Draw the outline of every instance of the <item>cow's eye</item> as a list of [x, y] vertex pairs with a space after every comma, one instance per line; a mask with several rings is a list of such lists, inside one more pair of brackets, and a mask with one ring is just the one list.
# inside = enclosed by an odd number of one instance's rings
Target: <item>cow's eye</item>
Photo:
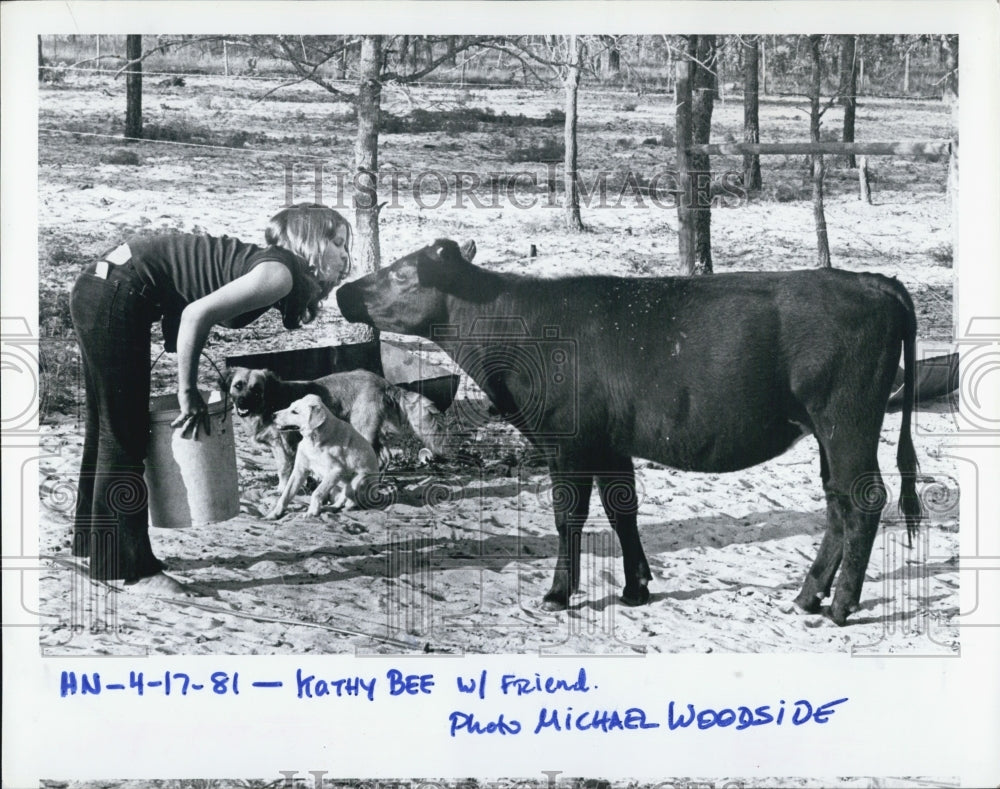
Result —
[[393, 270], [390, 270], [390, 278], [395, 282], [402, 282], [406, 279], [405, 274], [401, 269], [397, 269]]

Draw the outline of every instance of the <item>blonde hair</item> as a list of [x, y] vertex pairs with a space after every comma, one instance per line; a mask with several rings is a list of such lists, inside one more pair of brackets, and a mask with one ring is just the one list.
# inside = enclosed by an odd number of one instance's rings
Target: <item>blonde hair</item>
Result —
[[[354, 233], [350, 224], [339, 212], [320, 204], [310, 203], [301, 203], [284, 208], [272, 217], [265, 232], [265, 238], [268, 244], [285, 248], [306, 261], [311, 274], [324, 285], [329, 285], [328, 289], [347, 276], [352, 266], [351, 251]], [[341, 272], [324, 271], [324, 252], [333, 241], [337, 232], [342, 226], [346, 230], [345, 249], [347, 257], [347, 268]]]

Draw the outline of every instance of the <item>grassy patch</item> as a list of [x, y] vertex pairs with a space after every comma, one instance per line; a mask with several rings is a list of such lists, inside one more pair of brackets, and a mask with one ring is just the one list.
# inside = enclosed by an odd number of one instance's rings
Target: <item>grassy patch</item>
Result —
[[126, 149], [117, 149], [101, 155], [100, 160], [102, 164], [140, 166], [142, 162], [138, 154], [134, 151]]
[[953, 248], [951, 244], [944, 244], [929, 250], [930, 257], [939, 265], [949, 268], [953, 266]]
[[216, 131], [183, 118], [178, 118], [166, 123], [148, 123], [143, 126], [142, 139], [147, 140], [220, 146], [232, 148], [244, 148], [248, 143], [259, 144], [267, 140], [266, 134], [259, 132], [250, 132], [245, 130], [227, 131]]
[[562, 161], [565, 154], [565, 146], [563, 140], [552, 137], [547, 137], [540, 140], [534, 140], [525, 145], [518, 145], [507, 152], [505, 156], [506, 161], [510, 163], [517, 163], [538, 162], [545, 163]]
[[513, 115], [503, 112], [498, 114], [491, 108], [458, 107], [453, 109], [433, 111], [417, 108], [405, 116], [397, 116], [386, 112], [382, 113], [380, 131], [386, 134], [416, 134], [442, 131], [451, 134], [480, 131], [484, 127], [548, 127], [564, 125], [565, 115], [561, 110], [553, 109], [541, 118], [526, 116], [522, 114]]

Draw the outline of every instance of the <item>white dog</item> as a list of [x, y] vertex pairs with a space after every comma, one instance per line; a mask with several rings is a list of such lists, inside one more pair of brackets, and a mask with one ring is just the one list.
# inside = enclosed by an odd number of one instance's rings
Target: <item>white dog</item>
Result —
[[356, 503], [358, 490], [368, 476], [378, 476], [378, 462], [374, 449], [350, 424], [334, 416], [317, 395], [311, 394], [294, 401], [288, 408], [274, 412], [274, 425], [281, 430], [298, 430], [303, 438], [298, 445], [292, 470], [274, 506], [264, 517], [274, 520], [283, 514], [291, 497], [298, 491], [308, 472], [318, 479], [319, 483], [312, 495], [307, 513], [311, 517], [319, 514], [321, 506], [335, 487], [339, 489], [332, 506], [339, 508]]

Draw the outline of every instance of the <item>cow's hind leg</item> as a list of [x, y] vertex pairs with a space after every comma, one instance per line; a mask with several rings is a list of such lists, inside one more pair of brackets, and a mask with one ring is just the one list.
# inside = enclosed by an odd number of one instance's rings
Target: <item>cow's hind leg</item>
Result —
[[827, 527], [816, 558], [807, 575], [802, 588], [794, 603], [804, 613], [814, 614], [820, 611], [822, 601], [829, 595], [834, 577], [841, 562], [845, 525], [849, 510], [844, 504], [843, 498], [830, 490], [829, 485], [830, 474], [825, 449], [820, 444], [820, 454], [821, 476], [827, 500]]
[[580, 557], [582, 529], [588, 513], [593, 479], [592, 475], [583, 473], [551, 470], [553, 508], [559, 539], [559, 548], [555, 572], [551, 588], [543, 600], [543, 609], [551, 611], [566, 609], [570, 595], [578, 589], [580, 574]]
[[877, 532], [882, 510], [886, 500], [886, 490], [876, 463], [874, 469], [860, 474], [854, 477], [852, 488], [844, 504], [847, 514], [843, 545], [843, 557], [830, 612], [831, 619], [838, 625], [846, 624], [847, 617], [859, 607], [862, 586]]
[[642, 605], [648, 602], [649, 597], [648, 584], [651, 579], [651, 573], [641, 543], [637, 527], [638, 498], [636, 494], [634, 468], [631, 458], [623, 457], [605, 461], [602, 465], [604, 469], [596, 474], [596, 478], [599, 495], [606, 514], [617, 535], [621, 546], [625, 578], [625, 583], [622, 598], [627, 605]]
[[806, 610], [816, 610], [820, 599], [829, 593], [839, 559], [840, 568], [829, 616], [837, 625], [845, 625], [848, 615], [858, 608], [863, 583], [886, 497], [885, 487], [878, 469], [876, 441], [866, 441], [866, 435], [878, 435], [877, 429], [848, 435], [846, 430], [837, 441], [824, 442], [823, 450], [830, 467], [825, 483], [828, 506], [828, 529], [815, 562], [796, 602]]

